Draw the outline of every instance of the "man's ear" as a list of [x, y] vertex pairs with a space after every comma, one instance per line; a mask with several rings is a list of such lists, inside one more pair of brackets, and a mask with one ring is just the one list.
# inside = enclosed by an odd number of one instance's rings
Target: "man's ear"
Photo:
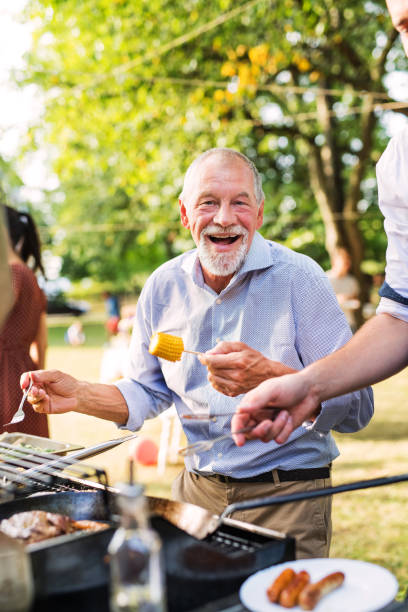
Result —
[[258, 229], [262, 226], [263, 220], [264, 204], [264, 200], [263, 200], [260, 205], [258, 209], [256, 227], [256, 229]]
[[180, 213], [181, 221], [182, 225], [187, 229], [190, 229], [190, 226], [187, 214], [186, 208], [184, 204], [180, 198], [179, 201]]

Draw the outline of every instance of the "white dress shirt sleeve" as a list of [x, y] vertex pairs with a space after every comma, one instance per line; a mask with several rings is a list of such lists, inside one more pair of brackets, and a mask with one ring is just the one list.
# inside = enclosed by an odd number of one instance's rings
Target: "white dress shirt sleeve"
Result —
[[174, 403], [172, 393], [168, 388], [164, 379], [158, 358], [150, 354], [148, 349], [152, 332], [150, 323], [151, 319], [150, 297], [152, 284], [149, 280], [145, 286], [138, 301], [129, 351], [129, 356], [126, 377], [115, 384], [124, 397], [128, 407], [129, 419], [121, 428], [133, 431], [140, 429], [145, 419], [153, 418], [168, 408]]
[[[408, 126], [399, 134], [391, 139], [377, 165], [377, 173], [379, 206], [385, 218], [384, 225], [388, 240], [386, 256], [386, 283], [403, 298], [408, 298]], [[387, 297], [382, 297], [376, 313], [386, 313], [408, 322], [408, 306]]]

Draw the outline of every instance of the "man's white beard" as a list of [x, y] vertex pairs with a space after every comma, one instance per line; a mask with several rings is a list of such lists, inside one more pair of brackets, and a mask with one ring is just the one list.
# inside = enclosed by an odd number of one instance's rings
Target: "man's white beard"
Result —
[[[210, 225], [203, 229], [200, 235], [200, 241], [198, 247], [198, 252], [200, 263], [208, 272], [217, 276], [228, 276], [238, 271], [245, 259], [247, 254], [248, 236], [248, 231], [244, 228], [238, 225], [223, 228], [216, 225]], [[229, 235], [242, 235], [242, 239], [238, 249], [233, 253], [220, 254], [212, 251], [211, 243], [205, 239], [205, 235], [215, 235], [219, 237], [224, 234]]]

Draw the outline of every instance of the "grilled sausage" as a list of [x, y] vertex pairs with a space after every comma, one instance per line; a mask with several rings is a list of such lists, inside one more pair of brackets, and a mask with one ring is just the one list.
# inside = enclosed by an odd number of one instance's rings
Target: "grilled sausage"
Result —
[[270, 602], [274, 603], [278, 602], [280, 594], [285, 587], [295, 578], [296, 574], [294, 570], [290, 568], [286, 568], [279, 575], [269, 587], [267, 590], [267, 595]]
[[310, 581], [310, 576], [308, 572], [304, 571], [300, 571], [288, 585], [281, 593], [279, 599], [279, 604], [284, 607], [291, 608], [297, 605], [300, 594], [309, 583]]
[[310, 584], [300, 593], [299, 602], [300, 607], [304, 610], [313, 610], [322, 597], [339, 587], [343, 584], [345, 576], [343, 572], [335, 572], [328, 575], [316, 583]]
[[88, 530], [97, 531], [109, 528], [111, 526], [107, 523], [105, 523], [91, 520], [87, 520], [83, 520], [71, 521], [71, 526], [76, 530]]

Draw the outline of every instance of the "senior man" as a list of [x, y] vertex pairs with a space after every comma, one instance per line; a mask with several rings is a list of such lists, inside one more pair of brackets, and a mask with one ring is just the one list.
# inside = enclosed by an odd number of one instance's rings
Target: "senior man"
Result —
[[[292, 432], [306, 419], [310, 417], [322, 401], [380, 381], [397, 373], [408, 365], [408, 126], [391, 139], [377, 165], [377, 174], [379, 206], [384, 216], [384, 227], [388, 240], [385, 281], [379, 292], [381, 299], [375, 317], [369, 320], [344, 347], [293, 376], [264, 382], [244, 397], [231, 423], [234, 430], [249, 424], [258, 424], [250, 435], [266, 442], [273, 440], [281, 444], [287, 441]], [[387, 6], [394, 26], [399, 33], [405, 52], [408, 57], [408, 0], [387, 0]], [[284, 408], [275, 422], [263, 418], [261, 409], [266, 406]], [[245, 437], [239, 434], [234, 439], [239, 446], [245, 444]]]
[[[72, 410], [112, 420], [127, 429], [138, 430], [146, 418], [154, 417], [174, 403], [180, 416], [206, 413], [209, 421], [181, 420], [189, 443], [229, 431], [231, 417], [238, 402], [234, 396], [252, 388], [262, 380], [297, 370], [343, 345], [352, 336], [324, 272], [309, 258], [262, 238], [256, 230], [262, 225], [264, 197], [260, 175], [250, 160], [232, 149], [212, 149], [199, 156], [187, 171], [179, 203], [182, 224], [190, 230], [197, 247], [164, 264], [148, 279], [138, 302], [130, 350], [127, 377], [113, 385], [89, 384], [56, 371], [40, 371], [32, 374], [34, 384], [28, 399], [37, 411], [57, 413]], [[173, 484], [173, 495], [176, 499], [197, 504], [219, 514], [230, 502], [330, 485], [330, 464], [339, 453], [329, 430], [348, 432], [359, 430], [369, 422], [373, 412], [372, 390], [363, 390], [323, 404], [312, 432], [305, 426], [299, 427], [286, 445], [266, 445], [257, 440], [239, 450], [230, 439], [216, 444], [210, 451], [186, 458], [186, 467]], [[297, 537], [297, 557], [328, 556], [331, 530], [330, 499], [320, 499], [273, 508], [265, 508], [234, 514], [235, 518], [281, 530]], [[182, 337], [186, 348], [206, 353], [200, 359], [186, 352], [179, 362], [164, 361], [148, 352], [150, 336], [158, 331], [171, 333]], [[24, 387], [28, 382], [27, 373], [21, 380]]]

